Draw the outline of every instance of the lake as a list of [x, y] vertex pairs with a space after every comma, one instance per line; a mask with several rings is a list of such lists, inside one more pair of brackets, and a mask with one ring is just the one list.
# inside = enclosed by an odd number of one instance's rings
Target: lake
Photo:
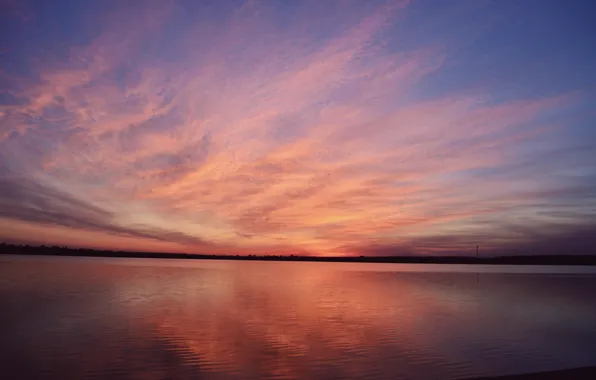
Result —
[[550, 370], [596, 365], [596, 268], [376, 264], [354, 263], [284, 262], [42, 257], [4, 256], [0, 256], [0, 372], [6, 379], [269, 379], [451, 379]]

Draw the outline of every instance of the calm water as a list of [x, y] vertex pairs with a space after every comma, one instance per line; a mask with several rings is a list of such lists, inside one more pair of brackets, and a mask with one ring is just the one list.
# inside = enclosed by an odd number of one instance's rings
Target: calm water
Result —
[[384, 264], [190, 261], [130, 259], [38, 258], [0, 256], [0, 372], [4, 378], [43, 379], [110, 378], [115, 379], [261, 379], [265, 378], [336, 379], [449, 379], [596, 365], [596, 269], [427, 266]]

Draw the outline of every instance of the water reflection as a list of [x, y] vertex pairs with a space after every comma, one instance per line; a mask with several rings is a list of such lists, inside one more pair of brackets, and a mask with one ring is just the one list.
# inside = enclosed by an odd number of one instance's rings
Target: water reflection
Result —
[[596, 304], [590, 290], [596, 288], [596, 276], [588, 274], [517, 274], [425, 272], [391, 272], [400, 266], [384, 265], [380, 271], [358, 264], [340, 265], [329, 263], [226, 262], [194, 264], [192, 268], [163, 266], [163, 262], [142, 261], [143, 265], [114, 265], [118, 260], [47, 260], [0, 264], [0, 333], [5, 344], [0, 348], [0, 371], [26, 379], [100, 378], [131, 379], [226, 379], [297, 378], [324, 379], [366, 378], [443, 379], [563, 368], [596, 364], [590, 352], [596, 351]]

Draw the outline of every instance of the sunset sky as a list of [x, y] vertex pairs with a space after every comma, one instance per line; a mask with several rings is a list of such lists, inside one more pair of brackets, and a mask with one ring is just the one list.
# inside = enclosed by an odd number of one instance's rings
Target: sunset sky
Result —
[[200, 253], [342, 255], [473, 254], [478, 244], [486, 254], [596, 253], [596, 45], [595, 2], [562, 0], [261, 1], [232, 1], [0, 0], [0, 242], [65, 245], [114, 249]]

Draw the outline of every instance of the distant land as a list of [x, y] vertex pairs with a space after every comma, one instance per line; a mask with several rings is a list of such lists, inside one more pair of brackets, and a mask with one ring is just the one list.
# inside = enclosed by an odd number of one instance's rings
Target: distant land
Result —
[[331, 257], [282, 255], [228, 255], [145, 252], [99, 250], [83, 248], [71, 248], [63, 246], [40, 246], [20, 245], [0, 243], [0, 254], [33, 255], [68, 256], [79, 257], [110, 257], [131, 258], [180, 259], [199, 260], [203, 259], [214, 260], [251, 260], [274, 261], [302, 261], [325, 262], [355, 262], [378, 263], [408, 263], [431, 264], [484, 264], [507, 265], [585, 265], [596, 266], [596, 255], [526, 255], [486, 257], [466, 256], [337, 256]]

